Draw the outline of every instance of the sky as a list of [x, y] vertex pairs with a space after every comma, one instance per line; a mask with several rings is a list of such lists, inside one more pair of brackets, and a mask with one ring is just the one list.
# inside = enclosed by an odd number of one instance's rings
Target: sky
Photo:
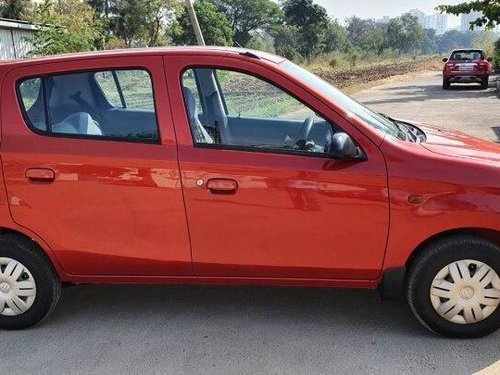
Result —
[[[314, 0], [314, 2], [319, 4], [326, 8], [329, 14], [332, 18], [336, 18], [342, 21], [351, 16], [355, 15], [361, 18], [373, 18], [377, 19], [385, 16], [396, 17], [412, 9], [419, 9], [424, 12], [430, 14], [437, 13], [434, 9], [436, 6], [444, 4], [457, 4], [465, 0]], [[449, 17], [449, 23], [451, 27], [459, 24], [459, 19], [456, 17]]]

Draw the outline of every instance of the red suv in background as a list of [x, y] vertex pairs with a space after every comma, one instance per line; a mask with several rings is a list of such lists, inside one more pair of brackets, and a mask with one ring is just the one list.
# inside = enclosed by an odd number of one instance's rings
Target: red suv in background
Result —
[[233, 284], [340, 287], [380, 289], [384, 297], [397, 297], [404, 293], [415, 315], [427, 328], [442, 335], [458, 337], [481, 337], [500, 328], [500, 145], [458, 133], [391, 118], [372, 111], [308, 71], [281, 57], [240, 48], [178, 48], [114, 51], [7, 62], [0, 64], [1, 145], [0, 149], [0, 329], [22, 329], [38, 323], [52, 311], [58, 301], [62, 285], [98, 283]]
[[443, 89], [448, 90], [450, 87], [451, 83], [480, 83], [483, 90], [488, 88], [489, 77], [493, 71], [492, 58], [486, 58], [484, 51], [477, 49], [461, 49], [452, 51], [450, 58], [444, 58], [442, 61], [446, 63], [443, 70]]

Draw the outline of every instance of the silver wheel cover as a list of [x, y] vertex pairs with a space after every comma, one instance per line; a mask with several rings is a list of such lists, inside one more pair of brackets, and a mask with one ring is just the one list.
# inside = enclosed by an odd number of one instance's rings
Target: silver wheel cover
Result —
[[15, 316], [20, 315], [27, 311], [34, 303], [36, 295], [36, 283], [30, 271], [21, 263], [13, 259], [4, 257], [0, 257], [0, 315], [5, 316]]
[[459, 260], [448, 265], [441, 269], [435, 277], [430, 288], [430, 298], [433, 306], [437, 313], [448, 321], [459, 324], [471, 324], [476, 323], [485, 319], [492, 314], [498, 307], [500, 303], [500, 279], [497, 273], [491, 267], [484, 263], [474, 260]]

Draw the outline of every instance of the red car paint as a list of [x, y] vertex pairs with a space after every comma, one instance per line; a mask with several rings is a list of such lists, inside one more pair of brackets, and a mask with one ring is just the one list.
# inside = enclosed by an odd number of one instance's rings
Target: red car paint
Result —
[[[325, 95], [289, 73], [279, 65], [281, 58], [259, 53], [260, 58], [240, 54], [241, 50], [217, 48], [171, 48], [104, 52], [8, 62], [0, 65], [1, 95], [1, 179], [4, 187], [0, 194], [0, 226], [5, 231], [16, 231], [34, 239], [48, 255], [62, 281], [75, 283], [134, 282], [255, 284], [331, 286], [376, 288], [385, 270], [403, 266], [422, 243], [442, 233], [473, 228], [500, 233], [500, 145], [459, 134], [422, 126], [428, 137], [426, 143], [411, 143], [387, 137], [353, 116]], [[356, 162], [304, 156], [194, 147], [183, 99], [180, 75], [189, 66], [235, 69], [261, 77], [288, 91], [349, 134], [365, 152], [367, 160]], [[26, 126], [16, 94], [16, 82], [25, 77], [55, 73], [128, 67], [148, 69], [153, 79], [157, 116], [161, 138], [158, 144], [129, 143], [109, 140], [76, 139], [44, 136], [35, 133]], [[52, 179], [49, 170], [54, 172], [53, 181], [37, 181], [36, 177]], [[213, 194], [218, 189], [228, 190], [232, 194]]]

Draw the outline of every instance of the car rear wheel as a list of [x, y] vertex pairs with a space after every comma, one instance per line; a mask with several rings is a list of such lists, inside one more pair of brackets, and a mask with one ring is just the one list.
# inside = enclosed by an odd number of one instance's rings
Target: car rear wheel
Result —
[[430, 244], [413, 260], [407, 278], [407, 299], [415, 316], [425, 327], [438, 334], [449, 337], [472, 338], [485, 336], [499, 329], [500, 323], [500, 249], [496, 244], [471, 235], [445, 237]]
[[489, 77], [484, 77], [481, 82], [481, 89], [484, 89], [482, 90], [488, 89], [489, 85]]
[[450, 81], [448, 79], [444, 78], [443, 77], [443, 82], [442, 86], [444, 90], [446, 90], [450, 88]]
[[57, 304], [61, 291], [61, 285], [53, 269], [41, 250], [32, 240], [13, 235], [0, 236], [0, 328], [9, 330], [28, 328], [38, 323], [50, 314]]

